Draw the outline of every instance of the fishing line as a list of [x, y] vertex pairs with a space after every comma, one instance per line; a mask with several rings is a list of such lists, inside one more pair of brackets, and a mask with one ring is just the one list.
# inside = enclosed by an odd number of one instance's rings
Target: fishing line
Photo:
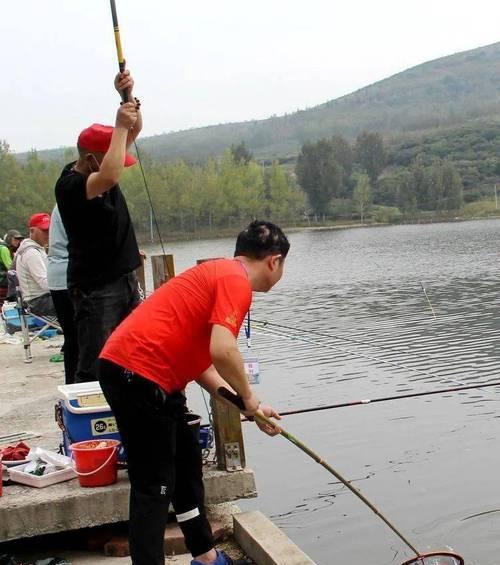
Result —
[[325, 338], [349, 341], [359, 344], [365, 347], [370, 347], [384, 351], [390, 351], [396, 353], [408, 353], [392, 348], [368, 344], [352, 338], [347, 338], [331, 334], [326, 334], [312, 330], [305, 330], [298, 328], [293, 328], [284, 325], [253, 319], [254, 323], [261, 324], [259, 331], [267, 332], [271, 335], [287, 339], [300, 341], [329, 349], [339, 350], [354, 356], [359, 356], [378, 363], [383, 363], [401, 369], [414, 372], [434, 379], [437, 378], [439, 382], [452, 382], [464, 387], [464, 383], [450, 377], [442, 377], [438, 374], [415, 368], [405, 364], [388, 360], [370, 355], [357, 351], [350, 350], [342, 346], [326, 343], [322, 341], [315, 341], [302, 336], [298, 336], [291, 334], [286, 334], [268, 327], [271, 326], [297, 332], [314, 335]]
[[[268, 320], [262, 321], [253, 319], [253, 322], [257, 323], [263, 326], [269, 326], [307, 334], [315, 335], [321, 337], [343, 341], [351, 342], [364, 347], [370, 347], [386, 352], [409, 354], [414, 357], [416, 356], [413, 352], [388, 346], [383, 346], [365, 342], [351, 337], [347, 337], [332, 333], [326, 334], [315, 330], [292, 327], [267, 321]], [[423, 354], [428, 358], [431, 359], [431, 356]], [[418, 354], [419, 358], [423, 356], [422, 354]]]
[[439, 379], [438, 382], [444, 382], [447, 380], [461, 385], [464, 384], [450, 378], [440, 379], [439, 375], [434, 374], [427, 371], [408, 366], [404, 364], [391, 361], [363, 353], [354, 351], [341, 346], [316, 340], [308, 339], [307, 337], [294, 335], [276, 331], [271, 328], [262, 327], [257, 330], [272, 336], [287, 339], [294, 341], [299, 341], [313, 345], [322, 347], [327, 349], [331, 349], [343, 352], [353, 356], [359, 356], [372, 361], [385, 364], [408, 371], [412, 371], [425, 376]]
[[156, 230], [157, 231], [163, 255], [167, 255], [166, 254], [156, 214], [152, 201], [142, 162], [138, 147], [135, 138], [134, 141], [134, 145], [143, 179], [147, 194], [148, 199]]
[[[110, 4], [113, 24], [118, 63], [120, 73], [125, 72], [125, 59], [123, 54], [115, 0], [110, 0]], [[162, 237], [157, 219], [157, 216], [153, 204], [149, 188], [145, 174], [138, 146], [135, 139], [133, 141], [146, 191], [153, 219], [160, 243], [163, 255], [166, 255]], [[121, 95], [123, 102], [128, 102], [127, 92], [121, 92]]]

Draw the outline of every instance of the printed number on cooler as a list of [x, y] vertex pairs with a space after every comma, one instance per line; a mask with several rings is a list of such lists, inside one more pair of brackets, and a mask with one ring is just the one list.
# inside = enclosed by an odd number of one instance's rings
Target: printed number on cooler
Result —
[[91, 428], [93, 436], [99, 436], [99, 435], [116, 433], [118, 430], [115, 418], [113, 417], [103, 418], [95, 419], [91, 420]]

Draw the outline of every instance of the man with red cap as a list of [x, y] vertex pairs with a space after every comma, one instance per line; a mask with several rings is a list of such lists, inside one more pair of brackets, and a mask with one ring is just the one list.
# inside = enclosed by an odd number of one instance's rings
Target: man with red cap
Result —
[[46, 249], [48, 245], [49, 237], [50, 215], [46, 213], [37, 213], [32, 215], [29, 221], [29, 237], [23, 240], [18, 249], [15, 256], [15, 268], [23, 297], [28, 304], [32, 312], [40, 316], [56, 316], [55, 310], [47, 282], [47, 256]]
[[135, 163], [135, 159], [127, 153], [127, 149], [138, 135], [142, 127], [142, 120], [138, 100], [132, 97], [134, 82], [128, 70], [115, 77], [115, 89], [127, 93], [127, 101], [118, 108], [114, 127], [97, 124], [92, 125], [81, 132], [78, 139], [78, 160], [67, 165], [56, 183], [55, 192], [58, 208], [68, 239], [68, 261], [67, 280], [69, 293], [74, 307], [78, 338], [79, 354], [75, 382], [97, 381], [96, 367], [98, 355], [108, 336], [139, 302], [138, 286], [134, 271], [140, 264], [140, 256], [133, 227], [125, 199], [118, 184], [124, 168]]

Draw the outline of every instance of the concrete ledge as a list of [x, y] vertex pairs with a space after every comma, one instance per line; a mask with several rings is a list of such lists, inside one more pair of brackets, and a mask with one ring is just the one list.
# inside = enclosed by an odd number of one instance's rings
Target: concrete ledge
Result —
[[281, 530], [259, 511], [254, 511], [234, 515], [234, 539], [249, 557], [259, 565], [315, 565], [313, 561], [288, 538]]
[[[3, 496], [0, 500], [0, 542], [37, 536], [52, 533], [109, 524], [128, 520], [128, 506], [130, 485], [125, 472], [120, 470], [118, 482], [112, 486], [93, 488], [82, 488], [76, 479], [40, 489], [19, 485], [4, 486]], [[256, 496], [256, 489], [253, 471], [249, 469], [233, 473], [228, 473], [214, 469], [206, 469], [204, 475], [207, 504], [217, 504]]]

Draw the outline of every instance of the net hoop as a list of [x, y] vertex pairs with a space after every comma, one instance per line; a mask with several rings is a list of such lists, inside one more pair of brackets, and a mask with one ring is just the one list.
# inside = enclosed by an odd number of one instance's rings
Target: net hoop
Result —
[[[465, 565], [465, 561], [460, 555], [450, 552], [432, 552], [419, 555], [401, 564], [404, 565]], [[443, 558], [443, 562], [437, 561], [426, 561], [429, 559], [439, 559], [440, 557]], [[451, 561], [452, 558], [455, 561]]]

